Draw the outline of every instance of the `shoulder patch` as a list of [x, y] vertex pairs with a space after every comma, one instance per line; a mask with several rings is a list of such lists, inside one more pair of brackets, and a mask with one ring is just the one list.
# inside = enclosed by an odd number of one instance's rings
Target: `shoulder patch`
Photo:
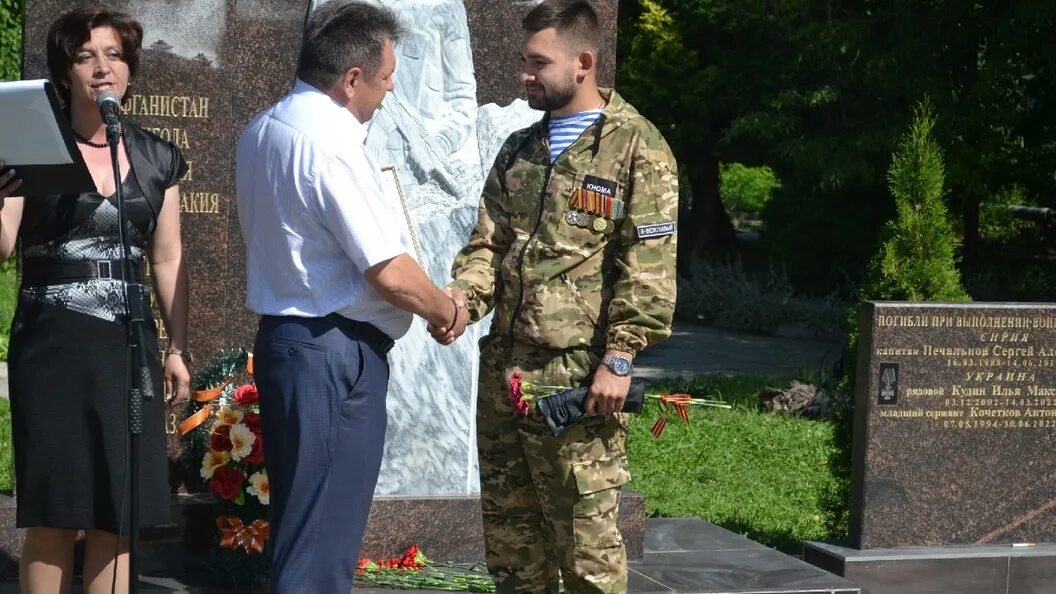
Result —
[[673, 221], [648, 225], [641, 225], [636, 227], [637, 233], [639, 239], [644, 239], [660, 237], [675, 234], [676, 230], [676, 223]]

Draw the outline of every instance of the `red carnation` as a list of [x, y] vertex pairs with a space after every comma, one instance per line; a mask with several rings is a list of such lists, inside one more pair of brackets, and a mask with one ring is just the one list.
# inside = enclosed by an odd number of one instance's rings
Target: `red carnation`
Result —
[[[233, 446], [226, 432], [222, 433], [218, 432], [214, 432], [210, 438], [210, 448], [215, 451], [220, 452], [230, 452]], [[223, 428], [227, 429], [230, 428], [226, 426]]]
[[255, 412], [248, 411], [244, 413], [242, 423], [244, 424], [254, 433], [258, 440], [260, 439], [261, 431], [261, 421], [260, 414]]
[[233, 398], [237, 404], [245, 406], [258, 403], [259, 397], [257, 389], [254, 384], [244, 384], [236, 389], [234, 393]]
[[252, 446], [251, 454], [243, 457], [241, 461], [247, 464], [261, 464], [264, 460], [264, 454], [262, 442], [263, 442], [261, 435], [257, 432], [255, 432], [256, 438]]
[[210, 481], [210, 487], [213, 493], [221, 499], [228, 500], [234, 500], [239, 494], [246, 477], [242, 471], [228, 466], [220, 466], [214, 472], [213, 477]]
[[514, 408], [516, 413], [522, 415], [527, 415], [530, 410], [529, 404], [524, 400], [523, 387], [522, 385], [523, 373], [519, 371], [515, 371], [511, 375], [509, 380], [510, 388], [509, 396], [511, 403]]
[[510, 387], [510, 400], [515, 403], [519, 401], [523, 398], [522, 381], [523, 373], [519, 371], [516, 371], [511, 374], [509, 381]]

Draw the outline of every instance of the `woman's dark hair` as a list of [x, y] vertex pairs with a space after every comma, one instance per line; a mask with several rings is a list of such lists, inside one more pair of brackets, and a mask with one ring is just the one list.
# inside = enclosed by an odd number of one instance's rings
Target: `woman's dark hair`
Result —
[[109, 10], [97, 5], [90, 5], [68, 11], [53, 22], [48, 32], [46, 44], [47, 63], [51, 79], [64, 104], [70, 102], [69, 73], [77, 50], [90, 39], [92, 30], [101, 27], [109, 27], [114, 30], [122, 46], [122, 60], [129, 66], [130, 78], [138, 73], [143, 33], [142, 26], [128, 14]]

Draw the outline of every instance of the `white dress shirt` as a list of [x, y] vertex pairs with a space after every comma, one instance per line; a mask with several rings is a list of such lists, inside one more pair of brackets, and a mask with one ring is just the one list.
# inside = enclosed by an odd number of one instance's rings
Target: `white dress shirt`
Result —
[[407, 333], [413, 315], [386, 302], [365, 279], [363, 272], [374, 265], [405, 253], [413, 257], [413, 247], [401, 206], [383, 193], [379, 170], [363, 148], [367, 130], [347, 109], [313, 86], [298, 80], [290, 93], [251, 121], [240, 138], [236, 155], [236, 197], [240, 225], [247, 252], [247, 307], [258, 314], [321, 317], [335, 312], [353, 320], [369, 322], [396, 340]]

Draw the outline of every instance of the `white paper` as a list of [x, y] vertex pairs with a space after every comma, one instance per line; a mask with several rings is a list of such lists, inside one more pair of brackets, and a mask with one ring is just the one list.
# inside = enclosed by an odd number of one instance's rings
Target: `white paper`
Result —
[[45, 79], [5, 82], [0, 83], [0, 160], [13, 165], [52, 165], [71, 164], [73, 160], [61, 135], [50, 103], [44, 89]]

